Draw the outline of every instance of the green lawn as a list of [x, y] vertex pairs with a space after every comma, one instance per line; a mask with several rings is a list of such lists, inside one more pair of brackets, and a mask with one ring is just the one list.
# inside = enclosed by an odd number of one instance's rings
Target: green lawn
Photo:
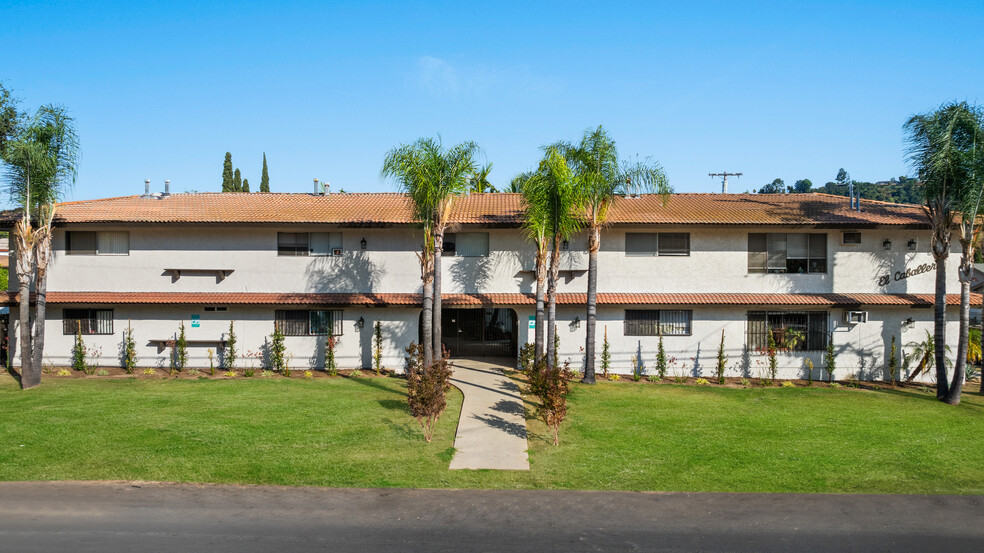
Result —
[[944, 406], [929, 394], [818, 388], [732, 389], [604, 382], [593, 387], [573, 386], [569, 422], [562, 428], [560, 448], [549, 445], [543, 424], [530, 421], [531, 472], [447, 471], [461, 397], [455, 390], [432, 444], [424, 443], [417, 425], [406, 412], [403, 380], [392, 378], [185, 380], [141, 379], [63, 379], [48, 377], [40, 388], [22, 393], [8, 376], [0, 377], [0, 480], [117, 479], [339, 486], [558, 488], [649, 490], [920, 493], [984, 493], [984, 401], [978, 393], [966, 394], [960, 407]]

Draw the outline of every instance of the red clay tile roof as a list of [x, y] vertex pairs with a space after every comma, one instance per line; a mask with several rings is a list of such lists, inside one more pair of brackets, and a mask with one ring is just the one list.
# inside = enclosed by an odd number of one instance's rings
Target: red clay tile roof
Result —
[[[280, 224], [312, 224], [323, 223], [353, 226], [369, 226], [407, 224], [412, 222], [406, 196], [395, 193], [356, 193], [327, 195], [262, 193], [198, 193], [194, 194], [176, 194], [159, 199], [135, 196], [60, 203], [56, 221], [61, 224], [90, 223], [109, 224], [113, 223], [242, 224], [259, 223]], [[815, 225], [862, 227], [880, 225], [900, 225], [929, 228], [923, 206], [862, 200], [862, 211], [851, 211], [845, 197], [817, 193], [803, 194], [728, 194], [682, 193], [670, 196], [666, 204], [659, 195], [618, 198], [611, 208], [610, 219], [611, 224]], [[493, 193], [462, 196], [453, 203], [451, 219], [458, 224], [519, 225], [522, 215], [522, 198], [519, 194]], [[8, 212], [0, 214], [0, 222], [10, 223], [15, 214]]]
[[[396, 293], [362, 294], [358, 293], [265, 293], [243, 292], [203, 293], [165, 292], [48, 292], [47, 303], [58, 304], [158, 304], [279, 305], [414, 306], [421, 302], [420, 294]], [[932, 306], [933, 294], [839, 294], [833, 293], [807, 294], [707, 293], [598, 293], [598, 305], [766, 305], [831, 307], [860, 305], [879, 306]], [[443, 294], [442, 301], [445, 306], [515, 305], [533, 305], [535, 301], [532, 295], [520, 293], [491, 293], [487, 294]], [[557, 300], [560, 305], [583, 305], [586, 301], [586, 293], [559, 293]], [[8, 292], [1, 303], [15, 306], [17, 294]], [[947, 305], [959, 305], [959, 294], [948, 294]], [[981, 301], [981, 294], [971, 294], [971, 305], [978, 305]]]

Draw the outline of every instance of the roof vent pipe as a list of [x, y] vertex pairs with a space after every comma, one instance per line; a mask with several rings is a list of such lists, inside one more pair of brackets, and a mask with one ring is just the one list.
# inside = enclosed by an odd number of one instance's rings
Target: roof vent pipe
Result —
[[313, 192], [315, 195], [319, 195], [320, 193], [319, 179], [314, 177], [313, 182]]
[[169, 187], [170, 181], [169, 179], [165, 179], [164, 184], [164, 196], [169, 195]]
[[150, 183], [151, 183], [150, 179], [146, 179], [145, 182], [145, 192], [144, 196], [150, 196]]

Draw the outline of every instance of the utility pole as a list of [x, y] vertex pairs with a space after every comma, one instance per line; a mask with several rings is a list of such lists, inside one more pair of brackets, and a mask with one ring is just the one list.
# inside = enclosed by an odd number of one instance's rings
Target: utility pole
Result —
[[735, 176], [739, 177], [742, 176], [742, 173], [734, 173], [725, 172], [721, 173], [710, 173], [709, 176], [712, 177], [722, 177], [722, 193], [727, 193], [728, 179], [729, 176]]

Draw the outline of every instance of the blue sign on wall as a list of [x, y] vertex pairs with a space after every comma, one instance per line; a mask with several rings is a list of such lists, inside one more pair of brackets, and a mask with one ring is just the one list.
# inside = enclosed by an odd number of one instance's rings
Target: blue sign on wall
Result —
[[200, 315], [191, 315], [191, 326], [192, 328], [196, 328], [200, 327]]

